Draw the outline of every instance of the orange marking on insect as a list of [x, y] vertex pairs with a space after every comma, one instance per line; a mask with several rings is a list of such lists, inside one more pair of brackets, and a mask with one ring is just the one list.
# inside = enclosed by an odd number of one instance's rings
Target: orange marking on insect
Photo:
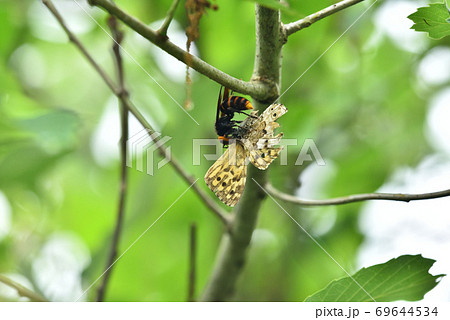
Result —
[[218, 140], [226, 142], [229, 142], [229, 138], [223, 136], [219, 136], [218, 139]]

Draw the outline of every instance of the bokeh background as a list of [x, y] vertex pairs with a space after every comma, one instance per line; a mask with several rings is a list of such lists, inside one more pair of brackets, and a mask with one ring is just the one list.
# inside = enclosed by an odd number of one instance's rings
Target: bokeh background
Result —
[[[116, 215], [120, 166], [118, 147], [120, 133], [118, 103], [101, 79], [79, 53], [41, 2], [0, 0], [0, 272], [53, 301], [73, 301], [103, 273]], [[281, 190], [307, 198], [317, 199], [376, 191], [415, 193], [448, 189], [450, 185], [450, 125], [450, 38], [435, 41], [410, 29], [412, 23], [407, 16], [428, 3], [424, 1], [379, 1], [284, 94], [281, 100], [290, 112], [279, 120], [286, 138], [299, 140], [298, 146], [288, 146], [288, 166], [281, 166], [278, 159], [271, 167], [270, 180]], [[406, 204], [382, 201], [318, 208], [303, 208], [289, 204], [281, 203], [346, 270], [352, 273], [361, 267], [383, 262], [402, 254], [422, 254], [437, 261], [431, 270], [433, 274], [450, 273], [450, 199], [439, 199]], [[110, 301], [185, 301], [187, 296], [190, 224], [195, 222], [198, 230], [196, 294], [200, 294], [210, 275], [223, 230], [221, 224], [192, 191], [188, 191], [122, 258], [115, 266], [106, 297]], [[134, 59], [124, 54], [126, 79], [132, 100], [156, 129], [172, 139], [168, 142], [174, 155], [212, 197], [202, 178], [212, 162], [202, 158], [200, 166], [193, 165], [193, 139], [215, 138], [214, 122], [219, 85], [193, 71], [192, 108], [189, 112], [198, 125], [156, 84], [152, 77], [182, 106], [185, 100], [185, 66], [123, 26], [125, 33], [124, 48]], [[240, 279], [234, 301], [300, 301], [345, 274], [273, 201], [266, 199], [253, 237], [246, 267]], [[207, 13], [201, 20], [200, 37], [192, 50], [207, 62], [237, 78], [248, 80], [252, 72], [254, 57], [254, 3], [250, 1], [215, 1], [219, 9]], [[121, 253], [189, 187], [167, 164], [151, 176], [131, 168], [123, 233], [119, 248]], [[366, 1], [317, 23], [290, 37], [283, 51], [282, 91], [286, 90], [361, 14], [372, 2]], [[105, 33], [107, 15], [99, 9], [89, 7], [85, 1], [57, 0], [56, 4], [72, 30], [78, 35], [95, 59], [114, 76], [111, 40]], [[172, 0], [148, 1], [120, 1], [116, 4], [149, 25], [159, 27]], [[283, 22], [290, 22], [330, 5], [334, 1], [289, 1], [292, 11], [283, 15]], [[326, 163], [321, 167], [314, 161], [305, 161], [302, 166], [294, 165], [305, 139], [313, 139]], [[187, 21], [182, 3], [169, 30], [169, 38], [183, 48]], [[450, 301], [450, 282], [446, 278], [424, 298], [433, 301]], [[0, 301], [21, 300], [14, 291], [0, 283]], [[130, 116], [130, 136], [143, 128]], [[92, 300], [96, 294], [94, 285], [80, 300]], [[215, 147], [203, 147], [202, 152], [211, 153]]]

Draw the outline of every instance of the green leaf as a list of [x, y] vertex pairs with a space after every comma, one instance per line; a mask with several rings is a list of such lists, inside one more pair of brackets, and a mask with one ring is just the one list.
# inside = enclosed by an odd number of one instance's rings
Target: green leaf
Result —
[[430, 4], [429, 7], [423, 7], [419, 8], [416, 12], [407, 17], [412, 20], [414, 24], [411, 28], [417, 31], [423, 31], [428, 33], [431, 38], [436, 39], [440, 39], [446, 36], [450, 35], [450, 14], [447, 6], [443, 3], [437, 3], [433, 4]]
[[308, 297], [305, 301], [312, 302], [362, 302], [373, 301], [371, 296], [378, 302], [386, 302], [399, 300], [414, 301], [421, 300], [426, 293], [436, 286], [439, 280], [443, 275], [439, 275], [433, 276], [428, 272], [435, 260], [424, 258], [420, 255], [404, 255], [397, 258], [392, 259], [385, 263], [372, 266], [367, 268], [363, 268], [351, 277], [347, 277], [337, 280], [332, 281], [326, 288]]

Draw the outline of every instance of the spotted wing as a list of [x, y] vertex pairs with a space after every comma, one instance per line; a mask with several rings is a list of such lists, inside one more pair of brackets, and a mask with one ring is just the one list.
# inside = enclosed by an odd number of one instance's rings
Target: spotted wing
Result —
[[269, 137], [267, 136], [260, 139], [256, 145], [257, 146], [251, 145], [247, 139], [245, 145], [249, 155], [250, 160], [254, 166], [261, 170], [266, 170], [271, 163], [278, 157], [283, 147], [273, 147], [279, 143], [283, 134], [281, 133], [274, 137]]
[[244, 138], [249, 139], [252, 144], [256, 144], [262, 137], [270, 138], [274, 138], [274, 130], [279, 127], [279, 124], [275, 121], [287, 112], [287, 108], [281, 104], [272, 104], [266, 108], [264, 112], [253, 122], [248, 124], [252, 127], [247, 129], [247, 133], [248, 132]]
[[273, 103], [265, 109], [263, 113], [261, 115], [264, 119], [265, 121], [269, 121], [273, 122], [283, 115], [288, 111], [286, 107], [282, 104], [277, 103]]
[[280, 126], [276, 121], [276, 120], [287, 112], [287, 108], [281, 104], [272, 104], [259, 116], [257, 120], [252, 123], [252, 127], [243, 141], [249, 155], [250, 160], [254, 166], [261, 170], [265, 170], [278, 156], [282, 149], [282, 147], [275, 147], [280, 141], [283, 135], [282, 132], [274, 137], [274, 130]]
[[246, 160], [246, 153], [242, 144], [238, 142], [231, 144], [221, 157], [210, 167], [205, 176], [205, 181], [208, 186], [224, 204], [232, 207], [236, 205], [240, 198], [243, 192], [246, 180], [246, 173], [247, 169]]

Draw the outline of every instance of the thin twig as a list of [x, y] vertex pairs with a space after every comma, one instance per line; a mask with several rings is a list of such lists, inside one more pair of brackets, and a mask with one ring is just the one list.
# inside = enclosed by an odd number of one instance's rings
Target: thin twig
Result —
[[56, 19], [67, 35], [69, 39], [82, 53], [92, 66], [102, 78], [107, 85], [113, 92], [113, 93], [117, 95], [118, 91], [113, 81], [107, 74], [93, 58], [75, 35], [69, 30], [67, 25], [62, 17], [54, 5], [51, 0], [42, 0], [43, 4], [46, 6]]
[[365, 0], [343, 0], [326, 8], [321, 10], [306, 17], [297, 21], [284, 25], [284, 28], [286, 36], [289, 36], [294, 33], [309, 26], [318, 21], [324, 18], [342, 10], [348, 7], [356, 4]]
[[16, 290], [17, 292], [20, 296], [29, 298], [31, 301], [40, 302], [47, 302], [47, 300], [38, 294], [28, 289], [16, 282], [0, 274], [0, 282]]
[[116, 17], [136, 32], [166, 52], [195, 70], [220, 84], [238, 92], [249, 95], [258, 100], [262, 101], [273, 100], [276, 98], [278, 90], [277, 86], [269, 81], [260, 79], [257, 81], [246, 82], [235, 78], [214, 67], [197, 57], [180, 48], [167, 39], [162, 39], [157, 32], [151, 29], [135, 17], [129, 15], [110, 1], [106, 0], [88, 0], [89, 4], [103, 8], [110, 14]]
[[[97, 302], [103, 301], [110, 276], [113, 269], [113, 264], [116, 259], [118, 250], [118, 245], [123, 225], [124, 211], [127, 188], [127, 168], [126, 164], [127, 152], [128, 128], [128, 111], [121, 100], [119, 100], [120, 106], [120, 116], [121, 132], [120, 149], [121, 169], [120, 178], [119, 195], [115, 228], [111, 243], [111, 250], [106, 265], [107, 270], [102, 279], [102, 282], [97, 293]], [[124, 81], [124, 71], [122, 58], [120, 50], [120, 44], [123, 39], [123, 33], [118, 29], [116, 17], [109, 16], [108, 23], [114, 38], [113, 46], [113, 50], [117, 72], [117, 76], [121, 95], [128, 95]]]
[[190, 227], [190, 243], [189, 266], [188, 289], [188, 294], [187, 301], [195, 301], [195, 293], [196, 271], [196, 258], [197, 236], [197, 228], [195, 223], [192, 223]]
[[272, 195], [282, 200], [304, 206], [318, 206], [339, 205], [363, 201], [370, 200], [386, 200], [407, 202], [421, 200], [435, 199], [450, 196], [450, 189], [435, 192], [418, 194], [387, 193], [374, 193], [358, 194], [335, 198], [320, 200], [308, 200], [299, 198], [282, 192], [273, 187], [269, 182], [265, 186], [265, 190]]
[[[119, 89], [117, 89], [113, 82], [109, 77], [95, 61], [75, 35], [70, 31], [59, 13], [50, 0], [42, 0], [44, 4], [48, 7], [50, 11], [57, 19], [70, 39], [74, 39], [73, 43], [77, 47], [106, 82], [113, 93], [118, 97], [129, 112], [131, 112], [147, 131], [150, 136], [155, 132], [151, 125], [129, 99], [128, 95], [122, 94]], [[188, 174], [182, 166], [174, 156], [170, 154], [163, 144], [156, 143], [160, 140], [158, 136], [154, 140], [160, 155], [165, 158], [168, 159], [170, 164], [177, 172], [189, 185], [193, 185], [192, 188], [204, 203], [225, 225], [228, 229], [232, 219], [227, 212], [220, 207], [203, 189], [196, 184], [194, 184], [195, 178]]]
[[175, 12], [180, 0], [174, 0], [171, 6], [168, 11], [165, 19], [163, 23], [160, 28], [156, 31], [157, 34], [163, 37], [167, 37], [167, 32], [170, 24], [173, 19]]

